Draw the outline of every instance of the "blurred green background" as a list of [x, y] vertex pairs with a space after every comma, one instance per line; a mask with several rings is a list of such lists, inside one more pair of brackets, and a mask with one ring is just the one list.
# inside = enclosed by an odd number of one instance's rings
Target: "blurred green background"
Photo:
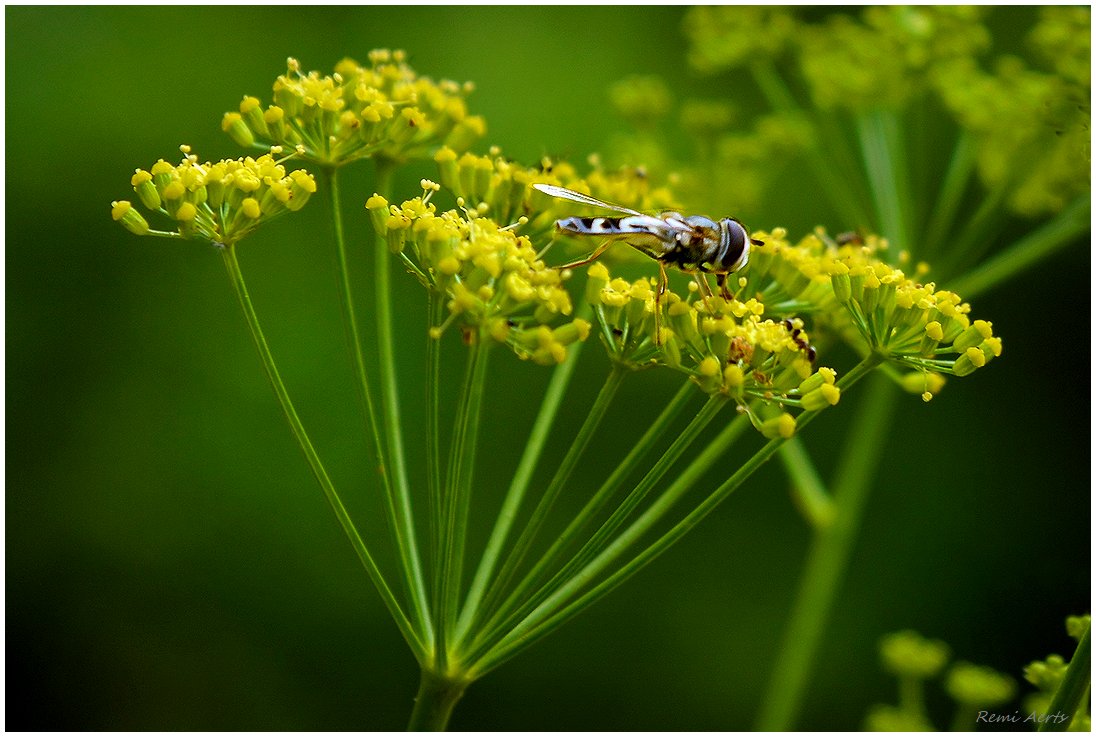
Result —
[[[526, 163], [548, 154], [581, 162], [623, 126], [604, 101], [609, 85], [630, 73], [661, 74], [680, 95], [705, 95], [714, 82], [686, 70], [680, 8], [8, 8], [7, 26], [7, 492], [6, 515], [7, 728], [18, 730], [291, 730], [402, 729], [419, 678], [415, 664], [352, 553], [281, 418], [216, 254], [203, 245], [136, 238], [109, 220], [110, 201], [130, 197], [129, 175], [189, 143], [204, 160], [240, 155], [218, 124], [246, 93], [269, 99], [270, 84], [292, 54], [319, 71], [376, 47], [405, 48], [420, 74], [476, 82], [470, 108], [488, 119], [487, 143]], [[1089, 252], [1080, 242], [974, 304], [1005, 340], [1005, 357], [925, 405], [914, 395], [904, 399], [799, 724], [805, 729], [856, 729], [870, 703], [894, 700], [894, 684], [879, 671], [875, 642], [884, 633], [909, 627], [950, 643], [956, 656], [1021, 677], [1021, 666], [1052, 651], [1069, 651], [1062, 620], [1089, 608]], [[793, 507], [778, 467], [769, 466], [670, 553], [570, 625], [473, 686], [457, 710], [453, 729], [746, 729], [755, 716], [807, 548], [810, 532]], [[266, 331], [305, 422], [346, 497], [372, 494], [341, 325], [323, 192], [311, 206], [247, 242], [240, 254]], [[501, 460], [516, 459], [549, 372], [500, 354], [494, 362], [482, 440]], [[592, 487], [636, 435], [637, 417], [654, 416], [677, 384], [676, 377], [650, 371], [627, 382], [589, 463]], [[410, 426], [421, 416], [421, 365], [425, 320], [418, 285], [398, 278], [401, 375]], [[790, 182], [752, 222], [800, 233], [827, 219], [809, 179]], [[559, 458], [605, 374], [604, 352], [589, 345], [548, 458]], [[805, 436], [825, 470], [858, 399], [854, 392]], [[501, 462], [479, 476], [485, 525], [510, 470]], [[355, 207], [347, 223], [359, 254], [368, 238], [364, 210]], [[368, 166], [347, 178], [348, 201], [363, 201], [369, 186]], [[434, 168], [427, 163], [399, 180], [407, 197]], [[1031, 17], [1001, 9], [993, 22], [1022, 29]], [[449, 346], [453, 374], [461, 370], [458, 346]], [[935, 716], [948, 713], [943, 697], [929, 704]]]

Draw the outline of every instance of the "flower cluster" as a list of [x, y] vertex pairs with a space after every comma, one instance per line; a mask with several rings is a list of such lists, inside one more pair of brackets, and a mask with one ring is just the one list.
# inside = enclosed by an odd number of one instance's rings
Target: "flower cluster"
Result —
[[[602, 339], [613, 360], [636, 369], [661, 364], [687, 374], [705, 393], [731, 396], [767, 437], [789, 437], [795, 431], [795, 418], [787, 409], [818, 411], [839, 402], [840, 394], [832, 368], [814, 368], [814, 353], [800, 319], [763, 320], [764, 306], [754, 298], [743, 301], [693, 293], [685, 299], [669, 290], [660, 297], [650, 279], [631, 281], [611, 277], [605, 266], [599, 263], [589, 269], [585, 298], [593, 306]], [[759, 409], [751, 408], [756, 399]]]
[[[1072, 198], [1089, 190], [1090, 157], [1090, 9], [1083, 7], [1042, 7], [1027, 39], [1032, 59], [1003, 54], [988, 62], [983, 57], [993, 44], [983, 8], [966, 6], [866, 7], [857, 17], [840, 11], [813, 23], [784, 10], [736, 7], [692, 9], [683, 26], [690, 43], [689, 60], [698, 71], [712, 73], [735, 67], [749, 67], [759, 80], [758, 69], [774, 70], [771, 64], [788, 52], [815, 106], [826, 115], [841, 111], [856, 115], [881, 109], [896, 110], [942, 102], [961, 129], [968, 131], [976, 143], [979, 173], [987, 188], [1006, 190], [1009, 209], [1029, 217], [1059, 210]], [[781, 115], [791, 115], [788, 98], [775, 103], [773, 78], [761, 84]], [[745, 161], [730, 169], [740, 174], [765, 169]]]
[[[873, 236], [855, 237], [840, 245], [821, 232], [807, 236], [794, 245], [785, 240], [785, 232], [777, 230], [770, 234], [757, 234], [766, 242], [752, 251], [751, 265], [739, 293], [760, 295], [768, 311], [776, 315], [806, 310], [817, 316], [815, 330], [845, 340], [864, 355], [872, 351], [899, 369], [914, 369], [915, 375], [902, 383], [907, 388], [918, 387], [927, 402], [942, 383], [933, 373], [966, 376], [1002, 354], [1002, 340], [993, 334], [991, 322], [970, 319], [970, 306], [953, 292], [939, 289], [932, 282], [923, 283], [880, 257], [887, 247], [886, 241]], [[915, 273], [918, 278], [927, 272], [927, 265], [917, 265]]]
[[551, 326], [572, 313], [572, 303], [559, 271], [545, 266], [528, 239], [486, 218], [455, 210], [438, 212], [429, 199], [440, 186], [424, 180], [425, 195], [395, 207], [376, 194], [367, 203], [376, 232], [387, 240], [391, 250], [402, 255], [405, 265], [428, 288], [445, 300], [450, 314], [443, 324], [431, 329], [436, 338], [450, 324], [459, 323], [470, 341], [488, 337], [509, 346], [518, 355], [544, 365], [563, 362], [567, 354], [567, 346], [588, 336], [591, 325], [581, 318]]
[[347, 58], [337, 64], [333, 74], [321, 76], [318, 72], [302, 73], [298, 60], [289, 58], [287, 72], [276, 80], [273, 87], [274, 103], [263, 109], [259, 98], [245, 96], [237, 112], [226, 113], [221, 126], [238, 144], [247, 147], [259, 139], [299, 150], [306, 158], [328, 166], [338, 166], [364, 157], [381, 156], [394, 160], [426, 157], [442, 144], [462, 152], [486, 132], [483, 118], [468, 114], [465, 97], [472, 87], [445, 80], [438, 82], [419, 76], [406, 63], [403, 51], [376, 50], [369, 54], [369, 67]]
[[112, 202], [112, 217], [132, 232], [173, 237], [203, 238], [213, 243], [227, 246], [237, 242], [263, 223], [285, 213], [300, 210], [317, 188], [313, 176], [303, 170], [288, 171], [270, 155], [200, 164], [197, 156], [189, 153], [189, 147], [183, 145], [184, 159], [176, 166], [161, 159], [148, 170], [138, 169], [130, 180], [135, 193], [145, 207], [170, 219], [175, 229], [171, 231], [152, 230], [143, 215], [128, 201]]

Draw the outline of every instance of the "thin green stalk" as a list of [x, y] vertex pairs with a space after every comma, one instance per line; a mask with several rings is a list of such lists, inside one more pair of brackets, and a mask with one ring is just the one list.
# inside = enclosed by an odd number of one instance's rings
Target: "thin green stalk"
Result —
[[365, 363], [363, 345], [357, 319], [357, 313], [349, 271], [342, 216], [341, 196], [337, 168], [331, 167], [326, 170], [331, 198], [332, 216], [337, 256], [337, 267], [344, 318], [358, 381], [359, 397], [364, 404], [377, 460], [381, 473], [385, 498], [385, 508], [400, 557], [405, 584], [412, 603], [412, 612], [417, 629], [426, 641], [430, 641], [430, 619], [425, 607], [424, 577], [418, 562], [411, 511], [406, 495], [395, 491], [385, 458], [385, 446], [378, 422], [374, 400]]
[[895, 253], [911, 247], [912, 243], [909, 228], [908, 204], [910, 200], [908, 192], [909, 176], [901, 127], [892, 110], [876, 109], [858, 115], [856, 122], [863, 156], [882, 233], [886, 236], [895, 247]]
[[[432, 581], [439, 581], [442, 557], [443, 496], [441, 472], [440, 409], [440, 388], [441, 374], [440, 357], [441, 343], [439, 339], [428, 335], [426, 350], [426, 405], [427, 409], [425, 433], [426, 441], [425, 455], [427, 480], [430, 551]], [[431, 326], [440, 323], [444, 303], [432, 290], [428, 292], [428, 313]], [[431, 613], [433, 622], [440, 621], [440, 597], [435, 594], [431, 599]]]
[[630, 369], [615, 363], [602, 388], [590, 409], [588, 415], [556, 472], [502, 566], [495, 580], [488, 590], [485, 607], [491, 607], [497, 600], [520, 565], [558, 495], [564, 487], [609, 407], [613, 398]]
[[[646, 512], [622, 534], [595, 560], [531, 614], [502, 641], [475, 663], [468, 674], [479, 677], [564, 624], [654, 560], [700, 522], [783, 445], [785, 438], [771, 440], [757, 452], [727, 480], [677, 524], [623, 566], [581, 596], [553, 612], [553, 608], [560, 605], [579, 590], [660, 519], [663, 515], [722, 454], [749, 422], [744, 415], [727, 426]], [[873, 352], [838, 381], [838, 386], [845, 391], [878, 366], [882, 358]], [[807, 411], [799, 417], [798, 430], [803, 430], [819, 413]]]
[[806, 566], [801, 578], [792, 613], [758, 719], [757, 729], [767, 731], [783, 731], [791, 728], [797, 717], [819, 643], [847, 568], [866, 502], [871, 490], [874, 473], [881, 458], [893, 413], [897, 391], [888, 378], [880, 373], [873, 381], [853, 423], [832, 487], [836, 514], [831, 525], [816, 532]]
[[1073, 243], [1090, 229], [1090, 200], [1086, 197], [1081, 197], [1071, 203], [1053, 219], [1032, 233], [1019, 240], [973, 270], [953, 281], [949, 286], [966, 299], [986, 292], [1002, 284], [1063, 247]]
[[[575, 539], [578, 532], [595, 511], [589, 511], [592, 504], [588, 504], [534, 567], [514, 589], [484, 629], [485, 634], [476, 641], [479, 645], [496, 642], [553, 593], [561, 585], [604, 550], [613, 534], [705, 429], [728, 401], [728, 397], [716, 395], [711, 397], [705, 405], [618, 507], [571, 559], [546, 583], [538, 587], [543, 575], [555, 560], [557, 552]], [[602, 505], [607, 499], [598, 499], [600, 492], [591, 501]]]
[[408, 644], [420, 662], [425, 662], [426, 652], [422, 641], [385, 580], [336, 491], [298, 416], [276, 366], [250, 298], [233, 246], [229, 245], [222, 252], [225, 265], [266, 373], [292, 432], [346, 535]]
[[[751, 74], [771, 107], [776, 111], [800, 116], [806, 119], [812, 119], [816, 129], [826, 137], [826, 142], [811, 145], [807, 151], [807, 161], [817, 179], [822, 185], [822, 190], [849, 226], [865, 225], [868, 221], [862, 202], [863, 193], [857, 179], [858, 169], [848, 166], [844, 138], [823, 120], [817, 120], [799, 106], [784, 80], [771, 62], [762, 60], [750, 65]], [[838, 157], [836, 162], [827, 159], [827, 153]], [[846, 171], [846, 176], [842, 177], [838, 172]]]
[[793, 437], [780, 449], [780, 458], [791, 481], [793, 499], [802, 514], [815, 529], [822, 529], [832, 523], [834, 512], [833, 500], [829, 495], [802, 441], [797, 437]]
[[468, 683], [467, 681], [448, 679], [423, 668], [420, 685], [408, 726], [406, 731], [446, 731], [454, 707], [463, 695]]
[[931, 213], [925, 233], [916, 257], [924, 259], [931, 257], [941, 246], [946, 234], [955, 227], [955, 214], [971, 181], [977, 159], [977, 151], [974, 138], [968, 131], [963, 130], [956, 141], [945, 176]]
[[[375, 268], [375, 282], [374, 289], [377, 332], [377, 352], [379, 364], [384, 426], [389, 463], [405, 539], [404, 548], [399, 551], [402, 564], [409, 577], [413, 610], [422, 624], [424, 637], [429, 643], [433, 638], [435, 624], [431, 621], [426, 590], [426, 584], [417, 543], [403, 443], [392, 326], [390, 280], [390, 254], [385, 239], [378, 237], [374, 246]], [[378, 193], [386, 197], [390, 194], [394, 164], [377, 158], [376, 165], [376, 182]]]
[[437, 656], [443, 672], [448, 661], [448, 645], [455, 627], [467, 529], [467, 524], [478, 435], [480, 413], [484, 391], [488, 356], [493, 341], [485, 335], [477, 335], [475, 345], [470, 348], [466, 375], [456, 416], [443, 504], [445, 515], [445, 525], [443, 531], [443, 554], [440, 575], [440, 618], [438, 622], [438, 647]]
[[1053, 697], [1047, 715], [1065, 714], [1068, 718], [1062, 720], [1048, 719], [1040, 724], [1038, 731], [1065, 731], [1070, 728], [1091, 686], [1091, 668], [1090, 625], [1081, 637], [1076, 650], [1070, 661], [1063, 679]]
[[[499, 562], [503, 546], [521, 505], [574, 372], [583, 343], [579, 342], [569, 347], [567, 359], [555, 369], [546, 391], [522, 456], [518, 464], [475, 574], [459, 618], [454, 636], [455, 642], [461, 643], [481, 611], [481, 605], [489, 583]], [[579, 313], [580, 318], [588, 315], [589, 306], [584, 304], [584, 312]]]

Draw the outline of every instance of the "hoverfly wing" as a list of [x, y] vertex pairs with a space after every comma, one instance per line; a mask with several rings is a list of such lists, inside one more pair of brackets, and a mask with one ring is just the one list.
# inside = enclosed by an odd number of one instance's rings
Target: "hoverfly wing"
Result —
[[635, 210], [600, 200], [589, 195], [565, 188], [553, 185], [535, 182], [532, 186], [539, 191], [552, 197], [604, 209], [631, 216], [651, 217]]

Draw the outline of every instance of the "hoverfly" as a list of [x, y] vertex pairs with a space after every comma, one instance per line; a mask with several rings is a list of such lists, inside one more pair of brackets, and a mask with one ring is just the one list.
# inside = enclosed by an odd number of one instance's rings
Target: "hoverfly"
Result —
[[[727, 300], [731, 297], [726, 284], [727, 276], [744, 268], [748, 262], [751, 245], [763, 245], [762, 241], [752, 239], [744, 225], [734, 218], [724, 218], [718, 222], [699, 215], [686, 216], [670, 211], [655, 216], [599, 200], [589, 195], [554, 185], [534, 183], [533, 187], [549, 196], [616, 212], [618, 217], [571, 217], [558, 220], [555, 225], [558, 231], [575, 236], [599, 236], [606, 239], [588, 257], [559, 267], [573, 268], [594, 262], [614, 241], [622, 241], [657, 261], [659, 266], [659, 281], [656, 293], [656, 322], [661, 320], [660, 300], [667, 287], [667, 265], [694, 276], [704, 298], [713, 295], [705, 274], [715, 273], [722, 296]], [[656, 331], [656, 342], [661, 342], [660, 331]]]

